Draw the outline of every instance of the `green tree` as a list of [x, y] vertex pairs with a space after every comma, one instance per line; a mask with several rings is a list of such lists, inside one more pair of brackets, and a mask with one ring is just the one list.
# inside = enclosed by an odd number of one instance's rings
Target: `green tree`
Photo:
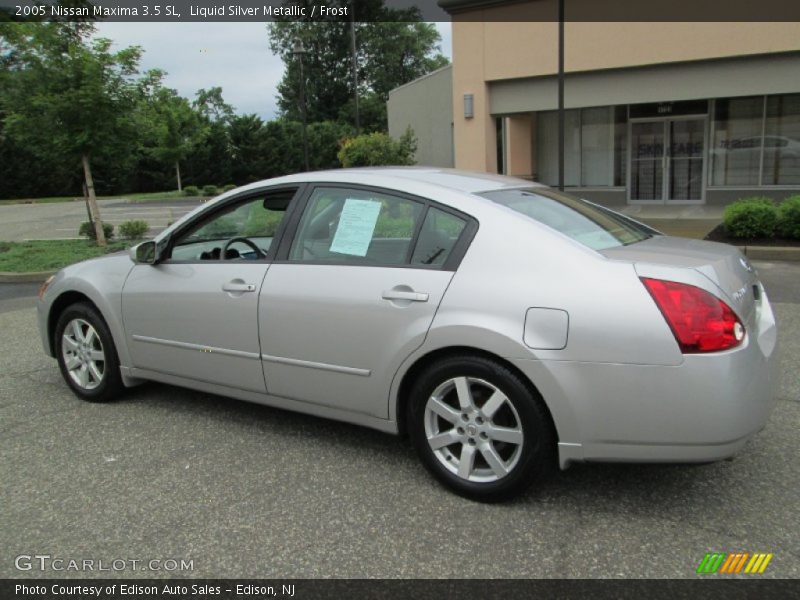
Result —
[[[418, 8], [402, 9], [386, 8], [381, 0], [356, 0], [345, 4], [355, 6], [355, 24], [360, 104], [366, 105], [367, 111], [360, 110], [365, 131], [386, 130], [385, 104], [389, 90], [447, 64], [447, 60], [439, 51], [440, 37], [433, 24], [419, 22], [421, 18]], [[280, 56], [285, 64], [284, 75], [278, 87], [278, 107], [283, 117], [293, 121], [302, 119], [299, 97], [300, 73], [298, 59], [292, 52], [295, 40], [301, 40], [306, 51], [302, 58], [306, 87], [306, 103], [309, 122], [335, 120], [354, 114], [350, 22], [318, 19], [313, 22], [288, 20], [272, 22], [267, 26], [271, 51]], [[300, 4], [311, 5], [313, 0], [303, 0]]]
[[[282, 119], [277, 119], [264, 124], [258, 156], [263, 157], [263, 168], [255, 179], [279, 176], [304, 171], [304, 164], [302, 146], [296, 142], [302, 136], [302, 123]], [[350, 124], [333, 121], [321, 121], [308, 124], [310, 166], [312, 170], [336, 168], [340, 166], [337, 154], [340, 144], [354, 134], [354, 129]]]
[[236, 184], [241, 185], [264, 178], [263, 173], [267, 170], [266, 157], [264, 151], [266, 139], [264, 123], [256, 114], [234, 116], [230, 119], [228, 133], [230, 143], [231, 163], [231, 177]]
[[221, 87], [214, 87], [207, 90], [199, 89], [192, 107], [199, 119], [200, 129], [198, 140], [186, 161], [189, 178], [194, 185], [212, 184], [220, 186], [230, 183], [232, 165], [230, 139], [229, 138], [231, 121], [234, 117], [233, 107], [224, 101]]
[[[355, 134], [355, 129], [349, 122], [323, 121], [310, 124], [308, 128], [310, 154], [311, 154], [310, 167], [315, 170], [339, 168], [341, 164], [338, 156], [338, 150], [344, 142]], [[300, 163], [296, 170], [300, 171]]]
[[225, 122], [229, 120], [233, 117], [234, 113], [233, 107], [225, 102], [222, 95], [222, 88], [217, 86], [207, 90], [202, 88], [196, 93], [196, 98], [193, 104], [193, 108], [197, 111], [207, 120], [211, 122]]
[[187, 100], [179, 95], [176, 90], [162, 87], [157, 87], [149, 98], [147, 114], [152, 128], [155, 145], [151, 151], [153, 156], [159, 161], [170, 165], [174, 167], [178, 192], [182, 190], [181, 162], [185, 160], [200, 140], [202, 136], [201, 121], [198, 115]]
[[2, 108], [5, 130], [18, 143], [39, 153], [42, 160], [61, 160], [68, 164], [81, 165], [91, 214], [99, 245], [105, 245], [102, 224], [97, 206], [92, 168], [93, 157], [104, 152], [112, 152], [127, 144], [134, 145], [135, 132], [132, 115], [136, 100], [138, 66], [141, 50], [133, 46], [113, 53], [111, 39], [90, 39], [95, 27], [89, 23], [9, 23], [0, 25], [2, 37], [14, 56], [11, 66], [4, 71], [3, 81]]
[[388, 100], [388, 95], [391, 90], [450, 63], [439, 51], [440, 35], [433, 24], [418, 22], [382, 22], [363, 25], [373, 25], [361, 29], [361, 44], [367, 58], [364, 68], [364, 76], [370, 90], [384, 103]]

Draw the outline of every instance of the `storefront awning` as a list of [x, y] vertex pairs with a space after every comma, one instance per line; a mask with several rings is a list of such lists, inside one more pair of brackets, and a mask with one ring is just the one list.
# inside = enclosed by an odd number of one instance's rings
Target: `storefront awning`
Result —
[[[567, 72], [565, 88], [565, 109], [573, 108], [744, 96], [800, 92], [800, 51], [783, 54], [759, 55], [738, 58], [654, 65], [654, 66], [572, 73]], [[557, 109], [557, 76], [552, 76], [527, 78], [489, 82], [489, 105], [492, 115], [503, 115]]]

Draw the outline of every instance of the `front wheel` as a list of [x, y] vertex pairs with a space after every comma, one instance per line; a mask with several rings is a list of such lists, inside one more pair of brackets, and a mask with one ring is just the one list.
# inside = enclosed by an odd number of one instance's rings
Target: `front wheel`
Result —
[[438, 362], [424, 371], [412, 390], [409, 419], [411, 437], [423, 464], [443, 483], [458, 494], [477, 500], [490, 502], [508, 499], [522, 492], [548, 471], [554, 461], [555, 438], [549, 416], [539, 395], [517, 374], [498, 362], [479, 356], [457, 356]]
[[56, 325], [54, 342], [59, 366], [64, 380], [78, 397], [91, 402], [105, 402], [116, 398], [123, 390], [118, 358], [111, 334], [104, 320], [94, 307], [85, 303], [77, 303], [66, 308], [60, 316]]

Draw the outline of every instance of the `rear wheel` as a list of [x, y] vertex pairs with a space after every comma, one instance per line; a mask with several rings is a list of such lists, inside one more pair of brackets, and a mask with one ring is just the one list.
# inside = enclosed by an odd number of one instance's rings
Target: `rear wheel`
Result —
[[94, 307], [86, 303], [77, 303], [66, 308], [60, 316], [56, 326], [54, 339], [57, 358], [63, 378], [77, 396], [90, 402], [105, 402], [116, 398], [123, 389], [118, 360], [112, 336], [105, 322]]
[[455, 356], [434, 364], [421, 374], [412, 391], [409, 419], [411, 436], [423, 463], [445, 486], [462, 495], [479, 501], [500, 501], [519, 494], [544, 475], [553, 464], [555, 440], [549, 418], [540, 396], [519, 376], [498, 362], [479, 356]]

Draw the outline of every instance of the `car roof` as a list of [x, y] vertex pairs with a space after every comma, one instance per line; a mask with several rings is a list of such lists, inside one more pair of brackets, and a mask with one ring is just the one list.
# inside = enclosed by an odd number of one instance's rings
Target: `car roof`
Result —
[[528, 180], [501, 175], [437, 167], [415, 166], [417, 167], [370, 167], [341, 169], [303, 173], [280, 178], [273, 182], [301, 182], [334, 181], [368, 184], [391, 187], [402, 187], [403, 182], [410, 181], [431, 184], [465, 193], [475, 193], [506, 188], [533, 187], [546, 187]]

